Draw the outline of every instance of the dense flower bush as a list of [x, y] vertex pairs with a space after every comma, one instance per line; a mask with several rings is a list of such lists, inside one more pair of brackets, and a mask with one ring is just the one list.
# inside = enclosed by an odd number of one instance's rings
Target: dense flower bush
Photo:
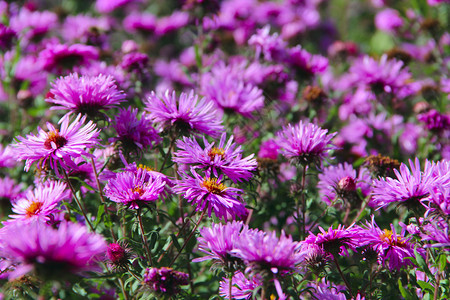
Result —
[[104, 0], [88, 1], [0, 0], [0, 299], [440, 299], [450, 299], [450, 31], [450, 5], [448, 0], [386, 1], [270, 0]]

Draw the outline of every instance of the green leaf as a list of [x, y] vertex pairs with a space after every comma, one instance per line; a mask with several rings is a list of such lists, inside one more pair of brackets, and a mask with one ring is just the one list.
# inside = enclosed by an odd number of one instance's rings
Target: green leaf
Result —
[[447, 263], [447, 255], [443, 254], [442, 253], [439, 257], [439, 261], [438, 259], [439, 265], [439, 271], [442, 272], [445, 270]]
[[77, 283], [72, 287], [74, 288], [72, 288], [74, 292], [82, 296], [86, 296], [87, 294], [86, 290], [83, 288]]
[[174, 246], [176, 247], [179, 252], [181, 248], [181, 247], [178, 242], [178, 238], [175, 236], [176, 235], [172, 233], [171, 236]]
[[420, 280], [417, 281], [417, 282], [422, 289], [425, 290], [427, 289], [433, 292], [434, 290], [434, 285], [433, 287], [430, 283]]
[[428, 277], [432, 280], [434, 279], [434, 276], [429, 269], [427, 264], [426, 263], [426, 262], [422, 255], [418, 253], [416, 249], [414, 251], [416, 261], [419, 267], [425, 272]]
[[94, 227], [98, 227], [97, 226], [101, 220], [105, 210], [105, 204], [101, 204], [98, 209], [97, 215], [95, 220], [93, 224]]
[[411, 300], [415, 299], [411, 293], [404, 288], [402, 283], [400, 279], [398, 279], [398, 284], [400, 292], [405, 299], [406, 300]]

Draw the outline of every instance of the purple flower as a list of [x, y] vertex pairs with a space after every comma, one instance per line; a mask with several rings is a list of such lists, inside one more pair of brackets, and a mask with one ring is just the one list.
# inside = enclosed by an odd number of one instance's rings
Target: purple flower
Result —
[[198, 240], [199, 244], [199, 250], [207, 254], [206, 256], [194, 259], [193, 262], [199, 262], [207, 260], [213, 260], [214, 264], [218, 264], [224, 267], [228, 271], [237, 269], [240, 260], [232, 254], [232, 250], [236, 248], [237, 241], [247, 234], [249, 234], [249, 227], [242, 222], [233, 221], [232, 223], [229, 222], [224, 225], [220, 223], [212, 223], [211, 228], [205, 227], [199, 230], [201, 236]]
[[7, 176], [3, 178], [0, 177], [0, 208], [4, 211], [8, 211], [4, 208], [9, 208], [11, 205], [11, 203], [14, 203], [16, 199], [22, 196], [23, 194], [22, 190], [24, 189], [23, 183], [17, 184], [14, 180]]
[[193, 168], [203, 168], [211, 172], [215, 177], [219, 176], [218, 171], [222, 172], [234, 182], [245, 180], [246, 182], [254, 175], [250, 172], [256, 169], [257, 163], [252, 154], [242, 159], [242, 154], [243, 150], [233, 142], [233, 135], [226, 143], [226, 135], [227, 134], [223, 133], [217, 147], [214, 142], [210, 144], [204, 137], [204, 149], [199, 145], [195, 138], [185, 138], [177, 141], [177, 147], [181, 149], [173, 153], [173, 161], [184, 164], [194, 164]]
[[4, 257], [10, 265], [15, 265], [16, 270], [9, 274], [9, 278], [16, 278], [32, 271], [38, 276], [44, 280], [53, 279], [58, 280], [66, 278], [73, 274], [79, 274], [84, 272], [97, 270], [96, 259], [106, 251], [106, 244], [104, 238], [100, 235], [88, 232], [86, 227], [74, 223], [62, 222], [58, 229], [54, 229], [50, 226], [36, 220], [25, 222], [15, 222], [9, 224], [0, 230], [0, 241], [2, 246], [0, 249], [0, 256]]
[[450, 129], [450, 115], [444, 114], [439, 113], [437, 110], [433, 109], [430, 110], [417, 116], [417, 119], [425, 124], [425, 127], [429, 130], [436, 133], [441, 133], [444, 131], [449, 131]]
[[303, 49], [299, 46], [289, 49], [286, 61], [299, 75], [300, 77], [304, 77], [309, 78], [317, 74], [323, 73], [327, 70], [328, 66], [328, 59], [320, 55], [313, 55]]
[[140, 13], [134, 12], [125, 17], [125, 18], [123, 22], [123, 25], [126, 30], [131, 32], [135, 32], [137, 31], [143, 33], [153, 33], [156, 27], [156, 18], [153, 14], [147, 13]]
[[239, 189], [225, 186], [221, 175], [219, 178], [211, 177], [207, 172], [204, 178], [191, 169], [192, 177], [185, 173], [180, 173], [182, 178], [174, 189], [176, 193], [181, 194], [191, 203], [195, 206], [195, 211], [201, 211], [208, 210], [208, 216], [211, 217], [212, 211], [220, 219], [226, 219], [230, 216], [234, 219], [246, 215], [245, 203], [243, 203], [240, 195], [243, 191]]
[[46, 45], [46, 48], [40, 52], [39, 57], [42, 61], [44, 66], [44, 69], [51, 72], [56, 72], [60, 73], [64, 70], [72, 70], [76, 66], [84, 65], [88, 65], [91, 61], [99, 59], [99, 51], [95, 47], [87, 45], [81, 44], [74, 44], [70, 45], [62, 44], [53, 44], [51, 43]]
[[122, 270], [126, 270], [127, 265], [130, 263], [129, 259], [132, 258], [131, 250], [128, 248], [126, 244], [122, 243], [112, 243], [108, 245], [108, 246], [106, 254], [106, 257], [110, 266], [115, 269]]
[[90, 44], [101, 45], [105, 44], [105, 37], [103, 33], [110, 30], [110, 21], [106, 17], [96, 18], [86, 15], [77, 15], [73, 16], [69, 15], [65, 20], [61, 31], [63, 37], [66, 41], [71, 42], [78, 41], [85, 44]]
[[169, 296], [173, 296], [179, 293], [181, 285], [187, 285], [189, 282], [189, 278], [188, 274], [182, 272], [176, 271], [170, 268], [163, 267], [161, 268], [147, 268], [145, 272], [144, 277], [143, 283], [156, 293]]
[[404, 62], [393, 59], [388, 60], [387, 55], [383, 55], [379, 62], [368, 56], [364, 56], [362, 59], [356, 60], [350, 68], [350, 73], [353, 78], [353, 82], [358, 85], [363, 83], [371, 87], [376, 92], [396, 93], [406, 89], [409, 87], [411, 79], [411, 74], [407, 68], [403, 68]]
[[348, 249], [355, 250], [358, 245], [358, 241], [359, 235], [358, 231], [354, 228], [349, 227], [347, 228], [339, 224], [338, 228], [334, 229], [330, 226], [327, 232], [321, 227], [319, 226], [321, 233], [317, 234], [317, 236], [311, 233], [302, 243], [302, 248], [309, 244], [316, 245], [335, 258], [339, 255], [348, 255]]
[[425, 234], [421, 234], [422, 241], [429, 241], [433, 244], [426, 244], [425, 247], [445, 247], [450, 252], [450, 230], [448, 222], [442, 219], [438, 220], [435, 220], [431, 222], [425, 222], [423, 226], [423, 231], [424, 229]]
[[213, 100], [217, 107], [226, 112], [234, 112], [249, 118], [252, 116], [252, 112], [259, 110], [264, 106], [264, 98], [262, 90], [251, 83], [244, 81], [241, 74], [236, 73], [232, 66], [227, 66], [224, 64], [218, 64], [208, 73], [204, 74], [201, 80], [201, 89], [203, 93]]
[[33, 163], [37, 161], [37, 167], [43, 169], [48, 162], [50, 166], [57, 174], [58, 163], [65, 169], [69, 169], [69, 167], [74, 165], [71, 159], [82, 155], [87, 156], [92, 156], [86, 150], [86, 148], [91, 148], [98, 143], [99, 130], [95, 128], [95, 124], [91, 121], [84, 125], [86, 117], [82, 117], [79, 114], [76, 119], [69, 125], [69, 118], [63, 118], [59, 131], [51, 124], [47, 122], [48, 133], [38, 127], [38, 135], [30, 134], [24, 138], [20, 136], [16, 138], [20, 141], [15, 145], [17, 150], [19, 159], [26, 160], [25, 170], [28, 171]]
[[318, 175], [319, 179], [318, 188], [319, 188], [319, 192], [322, 196], [322, 200], [328, 204], [330, 204], [338, 197], [342, 197], [346, 199], [357, 197], [356, 192], [357, 188], [361, 189], [362, 196], [365, 197], [370, 193], [372, 179], [369, 171], [365, 168], [361, 168], [358, 172], [358, 177], [356, 171], [349, 163], [345, 163], [334, 166], [330, 166], [324, 169], [323, 172]]
[[399, 28], [403, 26], [403, 20], [400, 16], [398, 11], [394, 9], [388, 8], [385, 9], [377, 13], [375, 17], [375, 24], [378, 29], [389, 33], [393, 33]]
[[149, 120], [145, 113], [142, 113], [141, 118], [138, 120], [138, 108], [134, 109], [129, 106], [126, 110], [122, 108], [116, 116], [115, 120], [112, 126], [115, 129], [117, 136], [110, 139], [110, 142], [120, 141], [122, 147], [128, 152], [138, 152], [153, 147], [161, 141], [161, 139]]
[[[263, 285], [263, 282], [256, 276], [250, 277], [252, 278], [247, 278], [242, 272], [238, 271], [234, 273], [232, 280], [232, 288], [231, 293], [232, 299], [251, 299], [254, 291], [259, 287]], [[224, 279], [220, 282], [219, 293], [220, 296], [226, 298], [224, 299], [229, 299], [229, 278], [222, 278]]]
[[53, 213], [58, 212], [58, 206], [62, 200], [67, 199], [71, 196], [67, 189], [66, 184], [58, 181], [51, 181], [44, 184], [39, 184], [33, 191], [29, 190], [26, 194], [16, 200], [13, 204], [12, 211], [17, 215], [10, 215], [11, 218], [18, 220], [27, 219], [37, 217], [46, 217]]
[[57, 16], [54, 12], [46, 11], [41, 12], [37, 11], [32, 12], [27, 9], [22, 8], [18, 14], [11, 17], [10, 24], [11, 29], [13, 30], [28, 41], [34, 40], [38, 40], [44, 36], [47, 32], [54, 28], [58, 25], [58, 21]]
[[308, 164], [321, 165], [321, 161], [327, 157], [330, 150], [335, 149], [335, 146], [331, 144], [331, 140], [337, 133], [327, 134], [328, 130], [320, 128], [320, 127], [311, 123], [300, 121], [300, 123], [294, 126], [290, 124], [277, 134], [279, 140], [279, 144], [282, 149], [281, 154], [297, 163], [308, 165]]
[[207, 134], [216, 137], [224, 130], [220, 120], [217, 116], [214, 107], [214, 103], [204, 98], [198, 100], [198, 96], [192, 91], [188, 94], [182, 92], [178, 98], [174, 90], [171, 95], [168, 89], [164, 94], [158, 95], [152, 92], [145, 102], [149, 117], [152, 121], [159, 124], [160, 129], [173, 130], [178, 134], [180, 133], [184, 135], [191, 134]]
[[156, 23], [155, 33], [159, 36], [162, 36], [177, 30], [187, 25], [189, 21], [189, 13], [180, 11], [176, 11], [171, 14], [171, 15], [164, 17], [158, 19]]
[[391, 177], [381, 178], [373, 181], [373, 187], [372, 191], [373, 195], [373, 202], [380, 208], [387, 206], [392, 203], [397, 202], [400, 204], [404, 204], [413, 209], [421, 206], [420, 201], [428, 197], [429, 195], [429, 190], [439, 184], [441, 180], [434, 175], [434, 164], [427, 160], [425, 163], [425, 167], [423, 173], [421, 170], [419, 160], [416, 158], [414, 163], [409, 159], [410, 169], [403, 162], [400, 166], [400, 171], [394, 170], [397, 179], [389, 178]]
[[155, 176], [153, 175], [145, 169], [138, 169], [137, 172], [125, 171], [117, 174], [115, 178], [109, 180], [104, 190], [106, 196], [112, 201], [123, 204], [132, 209], [138, 209], [149, 202], [155, 202], [159, 197], [163, 191], [166, 183], [161, 176]]
[[47, 73], [43, 70], [42, 61], [33, 56], [22, 56], [18, 61], [15, 66], [15, 68], [13, 84], [16, 90], [18, 91], [23, 88], [24, 84], [28, 84], [27, 90], [35, 97], [42, 93], [47, 87]]
[[119, 91], [112, 76], [99, 75], [97, 76], [79, 76], [76, 72], [67, 76], [58, 78], [51, 86], [50, 92], [51, 96], [46, 99], [47, 102], [55, 104], [51, 109], [56, 110], [61, 109], [70, 111], [65, 115], [68, 116], [73, 113], [78, 114], [84, 114], [91, 118], [95, 118], [102, 114], [101, 111], [110, 109], [117, 106], [121, 102], [125, 101], [125, 94], [121, 91]]
[[5, 51], [10, 50], [13, 45], [13, 42], [16, 37], [16, 33], [11, 28], [6, 26], [2, 24], [0, 24], [0, 50]]
[[0, 145], [0, 168], [12, 168], [16, 166], [17, 164], [17, 156], [15, 152], [14, 154], [14, 149], [9, 145], [5, 147], [2, 146], [4, 145]]
[[256, 49], [255, 57], [259, 58], [262, 53], [265, 60], [270, 61], [281, 61], [286, 53], [287, 43], [280, 38], [277, 33], [270, 35], [270, 27], [271, 26], [267, 25], [261, 29], [257, 30], [257, 33], [251, 36], [248, 42], [248, 44]]
[[96, 0], [95, 7], [97, 11], [103, 14], [110, 13], [112, 12], [118, 8], [126, 5], [129, 3], [135, 2], [139, 2], [142, 0]]
[[130, 52], [132, 53], [128, 53], [123, 56], [120, 65], [123, 69], [127, 70], [130, 72], [145, 73], [148, 62], [149, 59], [147, 54], [138, 52]]
[[[371, 222], [368, 222], [360, 229], [359, 246], [370, 246], [379, 254], [379, 263], [389, 267], [390, 270], [398, 270], [404, 266], [412, 265], [412, 262], [406, 257], [415, 257], [414, 252], [414, 244], [410, 243], [410, 238], [405, 238], [403, 233], [399, 235], [392, 224], [390, 230], [387, 229], [381, 230], [375, 222], [373, 216]], [[425, 253], [424, 248], [417, 248], [417, 251], [422, 255]]]
[[280, 146], [275, 139], [270, 139], [266, 141], [261, 143], [259, 152], [258, 153], [258, 158], [266, 158], [274, 160], [277, 160], [280, 147]]

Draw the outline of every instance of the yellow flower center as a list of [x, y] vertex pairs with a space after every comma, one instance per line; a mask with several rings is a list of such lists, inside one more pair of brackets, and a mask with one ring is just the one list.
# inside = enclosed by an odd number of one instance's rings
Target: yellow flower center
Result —
[[39, 212], [43, 205], [43, 203], [41, 202], [34, 202], [33, 200], [26, 210], [26, 216], [29, 218], [37, 214], [37, 212]]
[[210, 193], [217, 194], [221, 194], [227, 187], [222, 183], [217, 183], [218, 178], [205, 178], [202, 184], [202, 186], [206, 188]]
[[380, 239], [383, 241], [388, 243], [393, 246], [402, 246], [405, 244], [398, 235], [396, 239], [393, 238], [393, 231], [391, 230], [384, 229], [383, 233], [380, 235]]
[[138, 186], [133, 188], [133, 192], [137, 192], [141, 197], [144, 193], [144, 190], [142, 186]]
[[138, 169], [142, 169], [148, 171], [154, 171], [154, 169], [148, 166], [141, 164], [140, 163], [137, 167]]
[[222, 160], [224, 158], [225, 154], [225, 153], [224, 149], [215, 147], [214, 147], [209, 151], [208, 155], [212, 161], [213, 159], [214, 161], [215, 156], [217, 155], [221, 156]]

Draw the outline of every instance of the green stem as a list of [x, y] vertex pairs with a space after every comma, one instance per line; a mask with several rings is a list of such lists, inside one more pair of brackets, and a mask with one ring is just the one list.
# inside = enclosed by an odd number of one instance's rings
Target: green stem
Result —
[[151, 255], [151, 253], [148, 247], [148, 244], [143, 225], [141, 214], [141, 209], [138, 210], [137, 218], [139, 223], [141, 234], [142, 242], [143, 242], [146, 253], [147, 259], [149, 263], [150, 267], [151, 266], [153, 265]]
[[333, 254], [334, 261], [338, 271], [344, 282], [349, 292], [353, 299], [353, 294], [349, 283], [345, 277], [340, 267], [336, 257]]
[[231, 272], [230, 271], [229, 276], [229, 300], [232, 300], [232, 287], [233, 273]]

